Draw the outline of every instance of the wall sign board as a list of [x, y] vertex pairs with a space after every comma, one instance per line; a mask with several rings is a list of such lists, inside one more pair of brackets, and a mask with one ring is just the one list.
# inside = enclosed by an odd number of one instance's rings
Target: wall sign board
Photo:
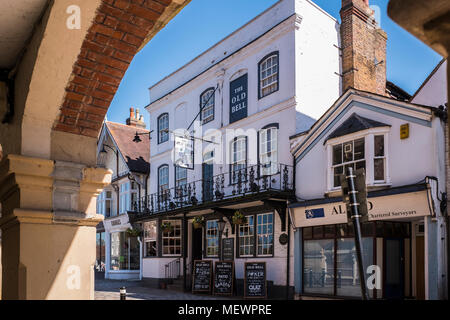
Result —
[[215, 262], [214, 279], [214, 294], [219, 295], [227, 295], [231, 296], [233, 294], [234, 278], [234, 262], [230, 261], [221, 261]]
[[266, 270], [266, 262], [245, 262], [244, 285], [244, 297], [256, 299], [267, 298], [267, 293]]
[[193, 279], [192, 292], [211, 292], [212, 272], [212, 261], [196, 260], [198, 261], [194, 261]]
[[224, 261], [233, 261], [234, 259], [234, 238], [225, 238], [223, 239], [222, 240], [222, 256]]
[[247, 117], [248, 115], [248, 73], [236, 79], [230, 83], [230, 121], [228, 122], [232, 123]]

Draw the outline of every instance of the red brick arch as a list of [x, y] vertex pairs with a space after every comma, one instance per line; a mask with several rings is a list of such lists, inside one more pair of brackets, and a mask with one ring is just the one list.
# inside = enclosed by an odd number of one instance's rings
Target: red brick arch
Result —
[[102, 0], [100, 7], [97, 9], [96, 16], [83, 42], [80, 53], [74, 66], [70, 80], [67, 86], [64, 100], [60, 110], [60, 114], [54, 125], [53, 130], [66, 132], [91, 137], [97, 137], [110, 104], [129, 65], [140, 48], [148, 39], [148, 35], [157, 32], [161, 27], [161, 17], [169, 6], [172, 11], [177, 12], [190, 1], [158, 0]]

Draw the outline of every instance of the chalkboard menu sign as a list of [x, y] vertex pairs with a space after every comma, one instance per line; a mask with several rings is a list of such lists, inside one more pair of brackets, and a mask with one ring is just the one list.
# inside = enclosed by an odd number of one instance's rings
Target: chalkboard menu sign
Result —
[[212, 272], [212, 261], [206, 261], [200, 260], [198, 261], [194, 261], [193, 279], [192, 292], [211, 292]]
[[234, 238], [224, 238], [226, 239], [222, 239], [222, 251], [223, 249], [222, 256], [224, 261], [233, 261], [234, 259]]
[[232, 123], [247, 117], [248, 113], [248, 75], [246, 74], [231, 82], [230, 85], [230, 123]]
[[266, 268], [266, 262], [245, 262], [244, 287], [244, 298], [267, 298]]
[[214, 282], [214, 293], [217, 295], [233, 295], [234, 275], [234, 262], [226, 261], [220, 261], [215, 263]]

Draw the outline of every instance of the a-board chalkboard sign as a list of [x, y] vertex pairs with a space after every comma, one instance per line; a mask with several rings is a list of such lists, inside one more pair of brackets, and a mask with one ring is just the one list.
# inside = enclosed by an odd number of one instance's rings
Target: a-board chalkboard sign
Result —
[[225, 238], [223, 239], [222, 240], [222, 257], [223, 261], [233, 261], [234, 259], [234, 238]]
[[215, 262], [214, 283], [214, 294], [219, 295], [233, 295], [234, 279], [234, 262], [230, 261], [221, 261]]
[[267, 293], [266, 270], [266, 262], [245, 262], [244, 287], [244, 298], [267, 298]]
[[199, 261], [194, 261], [193, 279], [192, 292], [211, 292], [212, 274], [212, 261], [197, 260]]

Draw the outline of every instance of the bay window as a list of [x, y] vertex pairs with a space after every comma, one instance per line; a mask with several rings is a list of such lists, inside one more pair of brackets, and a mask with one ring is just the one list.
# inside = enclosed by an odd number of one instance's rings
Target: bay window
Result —
[[119, 204], [120, 212], [118, 213], [122, 214], [126, 213], [129, 211], [133, 210], [133, 206], [137, 203], [138, 193], [138, 188], [137, 183], [133, 182], [126, 182], [121, 184], [119, 189], [120, 191]]
[[340, 175], [345, 173], [348, 167], [352, 167], [354, 170], [365, 169], [367, 182], [368, 185], [389, 184], [388, 159], [388, 154], [386, 146], [387, 136], [388, 129], [378, 129], [360, 134], [356, 134], [349, 138], [340, 137], [327, 141], [329, 160], [328, 174], [329, 180], [329, 190], [336, 190], [341, 187], [340, 179]]

